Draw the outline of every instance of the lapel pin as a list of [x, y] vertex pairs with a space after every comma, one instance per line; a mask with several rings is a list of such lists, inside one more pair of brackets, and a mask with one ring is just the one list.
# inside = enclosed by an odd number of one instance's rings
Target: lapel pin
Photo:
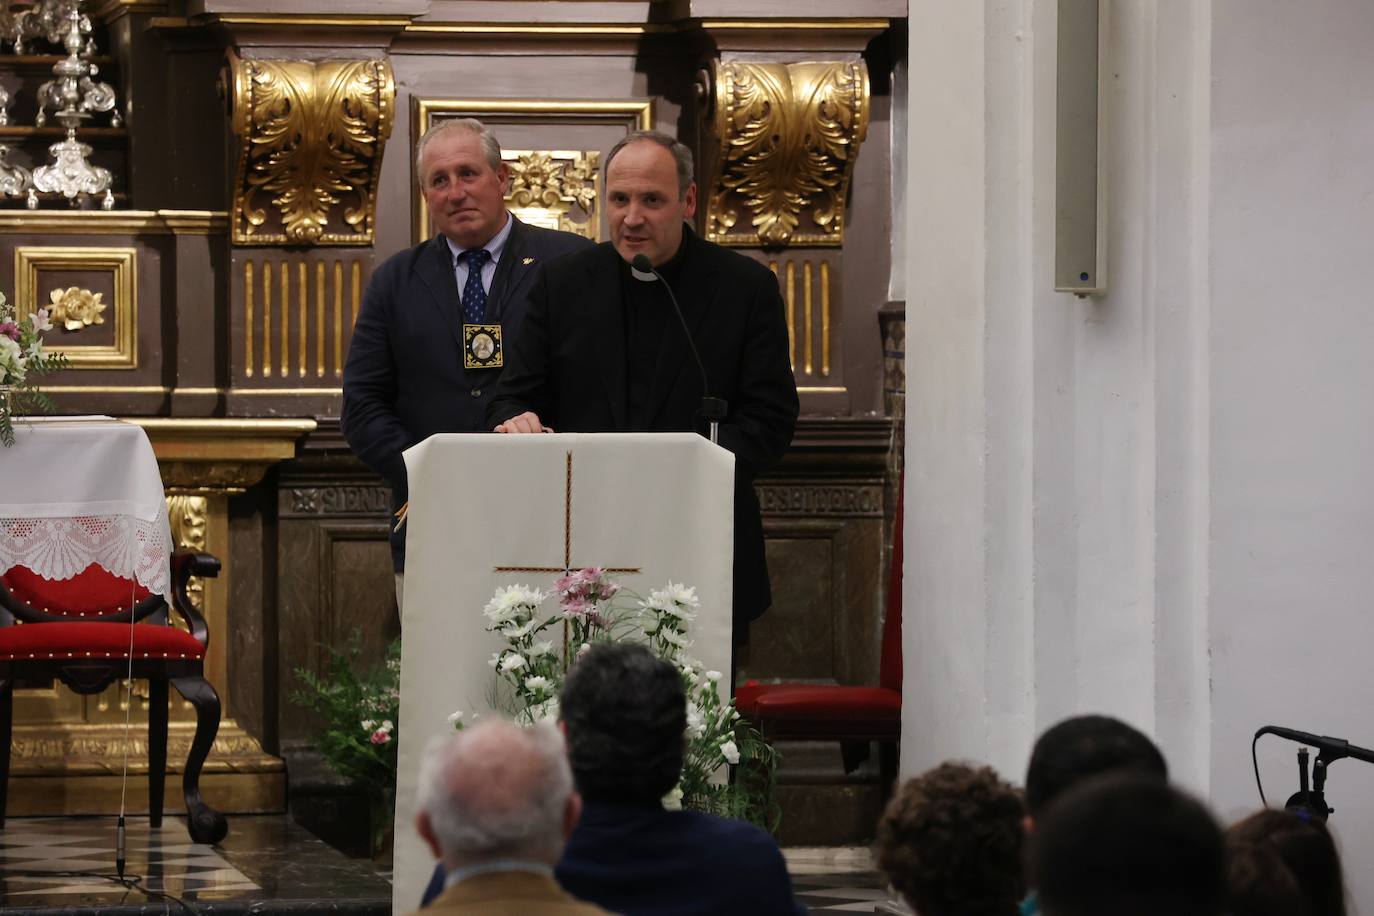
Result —
[[533, 263], [536, 260], [532, 257], [525, 257], [522, 261], [523, 265], [527, 266]]

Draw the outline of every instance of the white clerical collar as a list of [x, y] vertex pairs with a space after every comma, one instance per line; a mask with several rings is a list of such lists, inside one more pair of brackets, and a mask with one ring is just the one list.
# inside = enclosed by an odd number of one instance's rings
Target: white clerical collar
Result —
[[545, 863], [520, 860], [498, 860], [459, 868], [447, 872], [444, 884], [445, 890], [465, 880], [486, 874], [508, 872], [523, 872], [553, 877], [553, 867]]
[[[511, 232], [515, 217], [507, 211], [505, 223], [500, 231], [486, 244], [480, 247], [488, 251], [491, 263], [495, 265], [499, 262], [502, 252]], [[453, 240], [445, 236], [445, 240], [451, 252], [455, 259], [466, 250], [456, 245]]]

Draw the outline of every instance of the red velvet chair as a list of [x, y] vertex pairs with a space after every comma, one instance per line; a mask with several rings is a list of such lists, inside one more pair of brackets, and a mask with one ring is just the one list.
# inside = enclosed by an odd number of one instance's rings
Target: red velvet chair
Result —
[[736, 690], [737, 710], [771, 740], [779, 739], [840, 741], [845, 773], [851, 773], [868, 757], [871, 743], [878, 743], [880, 776], [884, 794], [889, 794], [897, 773], [901, 720], [902, 658], [901, 642], [903, 526], [902, 498], [899, 490], [889, 582], [889, 588], [880, 655], [879, 687], [797, 684], [760, 684], [750, 680]]
[[202, 800], [197, 782], [220, 723], [221, 707], [217, 693], [204, 676], [203, 665], [208, 639], [207, 625], [188, 597], [187, 586], [190, 576], [211, 577], [218, 575], [221, 563], [210, 555], [179, 552], [171, 557], [171, 606], [189, 627], [189, 633], [168, 623], [168, 601], [94, 564], [70, 580], [49, 581], [19, 566], [0, 576], [0, 824], [3, 828], [9, 770], [14, 685], [19, 680], [30, 683], [59, 679], [78, 694], [96, 693], [129, 674], [130, 643], [133, 638], [132, 677], [149, 680], [149, 793], [151, 826], [161, 825], [166, 768], [169, 683], [195, 707], [197, 720], [183, 782], [190, 836], [197, 843], [218, 843], [227, 833], [227, 820]]

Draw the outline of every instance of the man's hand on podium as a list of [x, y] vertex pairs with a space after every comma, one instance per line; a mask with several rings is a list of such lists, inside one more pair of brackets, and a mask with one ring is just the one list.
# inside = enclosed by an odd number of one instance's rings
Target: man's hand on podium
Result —
[[523, 434], [532, 433], [554, 433], [553, 429], [543, 425], [538, 415], [532, 412], [527, 412], [508, 419], [494, 428], [494, 432], [499, 433]]

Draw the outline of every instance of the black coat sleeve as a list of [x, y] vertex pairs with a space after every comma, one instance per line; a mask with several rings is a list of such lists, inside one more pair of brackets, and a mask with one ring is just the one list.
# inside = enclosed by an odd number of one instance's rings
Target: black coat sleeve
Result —
[[353, 452], [394, 487], [405, 489], [406, 472], [401, 453], [413, 443], [397, 412], [397, 362], [391, 339], [396, 292], [393, 277], [397, 271], [384, 269], [375, 274], [370, 282], [352, 334], [344, 370], [342, 411], [340, 421], [343, 434]]
[[745, 339], [735, 374], [736, 382], [726, 418], [720, 425], [719, 443], [735, 454], [740, 475], [751, 480], [777, 463], [791, 442], [799, 412], [799, 399], [789, 359], [789, 345], [784, 306], [776, 278], [770, 271], [761, 268], [749, 271], [754, 291], [745, 311]]

